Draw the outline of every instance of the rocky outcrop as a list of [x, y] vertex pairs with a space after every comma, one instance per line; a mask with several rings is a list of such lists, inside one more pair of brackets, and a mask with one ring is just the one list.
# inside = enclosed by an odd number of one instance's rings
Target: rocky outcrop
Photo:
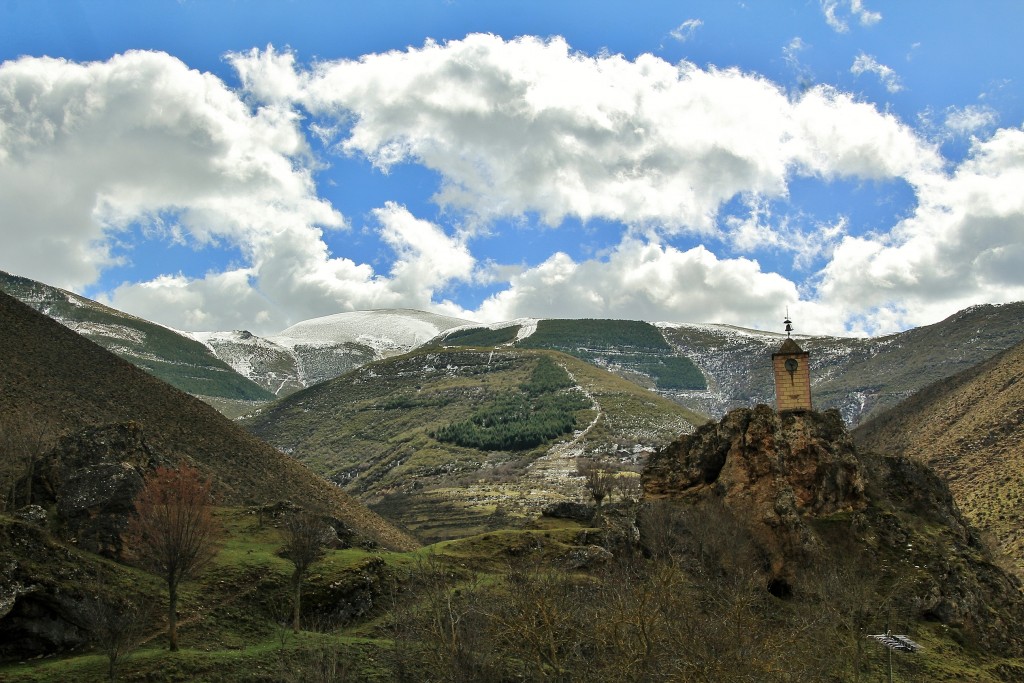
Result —
[[803, 521], [808, 517], [862, 509], [866, 504], [864, 481], [859, 462], [838, 411], [787, 413], [780, 414], [763, 404], [753, 409], [740, 409], [730, 412], [720, 422], [706, 424], [652, 456], [643, 475], [644, 494], [647, 499], [710, 495], [719, 496], [734, 513], [753, 524], [753, 531], [769, 556], [772, 572], [780, 576], [789, 572], [787, 558], [815, 544]]
[[143, 485], [145, 474], [159, 464], [166, 464], [156, 454], [144, 436], [141, 424], [128, 422], [93, 427], [63, 438], [43, 459], [36, 469], [32, 484], [34, 502], [44, 505], [54, 505], [58, 524], [69, 538], [74, 539], [79, 548], [117, 558], [121, 549], [120, 536], [134, 507], [134, 500]]
[[55, 544], [44, 530], [33, 524], [13, 520], [0, 522], [0, 662], [15, 659], [23, 659], [68, 650], [85, 644], [88, 640], [82, 610], [82, 585], [90, 581], [86, 563], [69, 561], [79, 559], [74, 553]]
[[854, 449], [838, 411], [790, 413], [779, 414], [766, 405], [732, 411], [719, 422], [706, 424], [652, 456], [644, 475], [645, 497], [679, 496], [688, 491], [711, 487], [727, 498], [777, 499], [792, 498], [791, 503], [781, 502], [782, 506], [798, 513], [824, 514], [863, 507], [865, 500], [863, 479]]
[[1019, 580], [997, 566], [997, 559], [960, 513], [946, 484], [925, 464], [905, 458], [858, 452], [837, 411], [778, 414], [767, 406], [732, 411], [718, 423], [709, 423], [653, 455], [642, 477], [646, 500], [666, 499], [680, 505], [714, 502], [735, 523], [737, 533], [749, 534], [763, 560], [768, 590], [782, 598], [805, 577], [813, 577], [823, 565], [838, 560], [850, 564], [850, 569], [889, 587], [902, 610], [920, 620], [941, 622], [965, 642], [1014, 656], [1023, 651], [1024, 606]]

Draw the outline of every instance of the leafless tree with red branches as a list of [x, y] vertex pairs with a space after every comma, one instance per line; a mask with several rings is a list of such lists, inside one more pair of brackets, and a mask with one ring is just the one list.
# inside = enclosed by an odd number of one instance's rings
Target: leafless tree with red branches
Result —
[[147, 478], [144, 487], [135, 501], [136, 515], [129, 521], [126, 546], [142, 566], [165, 579], [168, 590], [169, 649], [177, 652], [177, 612], [178, 588], [181, 581], [192, 577], [215, 556], [221, 531], [212, 514], [211, 484], [201, 480], [198, 470], [183, 463], [178, 469], [159, 467]]

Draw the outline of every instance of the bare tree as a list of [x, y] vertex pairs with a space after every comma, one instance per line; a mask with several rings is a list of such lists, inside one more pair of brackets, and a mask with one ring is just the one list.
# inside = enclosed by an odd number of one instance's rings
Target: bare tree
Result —
[[0, 415], [0, 493], [3, 497], [3, 503], [0, 507], [12, 510], [32, 503], [32, 489], [36, 463], [51, 445], [54, 440], [52, 429], [46, 423], [26, 421], [11, 415]]
[[595, 460], [581, 460], [577, 459], [577, 473], [584, 478], [584, 484], [596, 503], [598, 514], [600, 514], [602, 502], [614, 489], [617, 470], [613, 466], [606, 462]]
[[430, 671], [439, 680], [457, 683], [486, 680], [498, 680], [500, 675], [494, 657], [500, 649], [494, 639], [486, 607], [493, 607], [499, 599], [482, 585], [480, 576], [474, 572], [457, 571], [442, 558], [432, 554], [419, 559], [406, 583], [410, 585], [412, 594], [394, 602], [396, 608], [391, 615], [395, 639], [394, 680], [422, 680], [422, 670]]
[[293, 595], [292, 626], [294, 632], [298, 633], [300, 629], [301, 596], [303, 580], [310, 567], [325, 556], [329, 533], [327, 526], [320, 516], [306, 510], [298, 510], [287, 515], [284, 519], [281, 529], [284, 540], [280, 555], [291, 562], [295, 567], [291, 578]]
[[142, 565], [165, 579], [168, 590], [169, 649], [177, 652], [177, 610], [178, 588], [181, 581], [192, 577], [215, 556], [221, 529], [212, 516], [212, 503], [209, 482], [202, 481], [197, 470], [185, 463], [177, 469], [160, 467], [146, 479], [145, 485], [136, 500], [136, 515], [130, 520], [126, 534], [128, 541], [127, 545]]
[[615, 493], [618, 495], [620, 502], [624, 503], [630, 512], [630, 516], [635, 518], [638, 512], [639, 506], [643, 498], [643, 490], [641, 476], [637, 473], [629, 470], [618, 473], [613, 482]]
[[145, 628], [151, 617], [151, 610], [148, 605], [141, 605], [122, 596], [114, 595], [101, 575], [97, 580], [83, 606], [83, 613], [90, 638], [108, 658], [108, 677], [111, 682], [116, 681], [118, 666], [121, 660], [139, 644]]

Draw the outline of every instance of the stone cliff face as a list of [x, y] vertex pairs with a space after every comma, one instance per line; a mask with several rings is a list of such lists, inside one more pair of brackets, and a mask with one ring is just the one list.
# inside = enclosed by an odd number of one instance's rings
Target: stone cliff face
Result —
[[706, 424], [652, 456], [642, 478], [646, 499], [716, 495], [736, 514], [754, 525], [752, 530], [768, 554], [772, 573], [783, 579], [790, 571], [788, 557], [815, 544], [805, 525], [805, 517], [864, 509], [866, 502], [864, 480], [856, 454], [838, 411], [778, 414], [767, 405], [732, 411], [719, 422]]
[[778, 413], [762, 404], [755, 408], [734, 410], [717, 423], [709, 423], [670, 445], [651, 458], [644, 478], [645, 494], [652, 498], [679, 495], [709, 487], [727, 498], [760, 500], [791, 499], [782, 506], [798, 513], [827, 514], [841, 510], [857, 509], [864, 506], [864, 484], [857, 458], [838, 411], [793, 413]]

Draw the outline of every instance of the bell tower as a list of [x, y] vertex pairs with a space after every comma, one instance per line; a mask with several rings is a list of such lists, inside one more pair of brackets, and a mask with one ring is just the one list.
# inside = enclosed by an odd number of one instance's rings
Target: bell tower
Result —
[[787, 337], [778, 351], [772, 355], [772, 362], [776, 394], [776, 407], [778, 412], [811, 410], [809, 353], [802, 350], [791, 337], [792, 325], [788, 312], [784, 321]]

